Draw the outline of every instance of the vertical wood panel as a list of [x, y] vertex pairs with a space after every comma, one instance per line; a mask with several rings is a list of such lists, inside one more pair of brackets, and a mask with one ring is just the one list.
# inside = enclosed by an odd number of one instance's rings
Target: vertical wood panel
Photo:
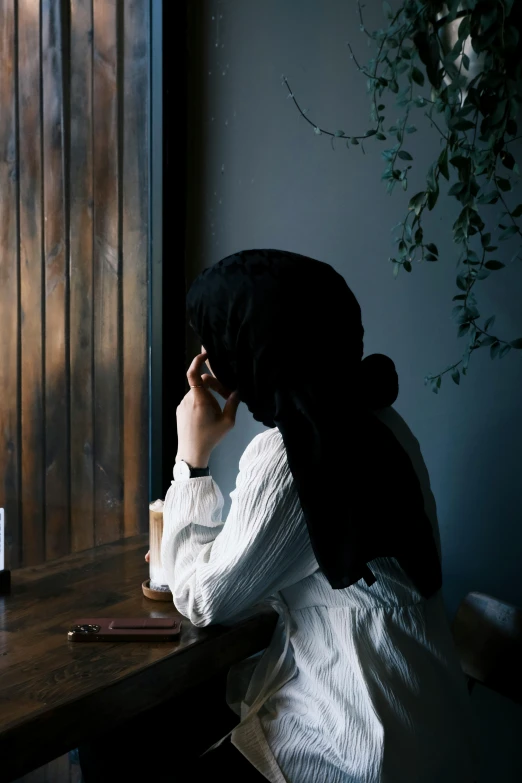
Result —
[[124, 6], [124, 71], [123, 204], [123, 293], [124, 333], [123, 359], [124, 365], [124, 464], [125, 486], [125, 535], [131, 535], [145, 529], [147, 521], [148, 481], [148, 345], [147, 323], [148, 303], [148, 233], [149, 147], [148, 138], [149, 116], [149, 4], [147, 0], [128, 0]]
[[122, 474], [121, 387], [120, 279], [121, 271], [119, 232], [119, 200], [118, 99], [117, 0], [93, 0], [94, 40], [93, 84], [94, 176], [94, 231], [95, 407], [95, 458], [94, 477], [95, 499], [95, 541], [97, 545], [117, 539], [122, 534], [123, 484]]
[[43, 189], [44, 209], [45, 297], [45, 410], [46, 553], [48, 559], [62, 556], [70, 550], [69, 519], [68, 378], [68, 361], [66, 337], [67, 290], [68, 286], [67, 275], [64, 176], [64, 145], [60, 5], [56, 0], [42, 0], [42, 33], [43, 141], [44, 185]]
[[40, 116], [41, 103], [40, 80], [40, 27], [39, 4], [31, 0], [18, 0], [19, 161], [20, 191], [20, 273], [21, 295], [21, 383], [22, 469], [21, 492], [24, 565], [40, 563], [45, 557], [44, 514], [44, 438], [43, 362], [43, 313], [42, 306], [43, 284], [42, 225], [42, 174]]
[[71, 404], [71, 547], [74, 552], [94, 546], [94, 499], [93, 384], [93, 172], [92, 151], [93, 139], [92, 116], [92, 41], [93, 35], [92, 0], [71, 0], [71, 20], [70, 179], [70, 318]]
[[16, 81], [15, 20], [14, 0], [1, 0], [0, 5], [0, 337], [2, 345], [0, 361], [0, 504], [5, 508], [9, 562], [12, 567], [18, 565], [20, 552], [19, 497], [19, 413], [17, 409], [19, 400], [19, 280], [17, 249], [17, 159], [15, 96]]
[[149, 201], [150, 0], [0, 0], [0, 504], [6, 508], [9, 565], [34, 564], [146, 529], [149, 473], [148, 327]]

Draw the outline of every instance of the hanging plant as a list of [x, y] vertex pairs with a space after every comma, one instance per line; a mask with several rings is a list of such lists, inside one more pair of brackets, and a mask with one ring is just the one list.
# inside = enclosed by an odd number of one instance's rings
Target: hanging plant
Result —
[[[312, 127], [315, 134], [362, 148], [368, 139], [388, 144], [381, 153], [386, 163], [382, 178], [390, 194], [397, 186], [405, 191], [414, 160], [406, 145], [409, 135], [418, 132], [411, 115], [418, 113], [437, 130], [441, 144], [434, 149], [433, 160], [426, 173], [426, 186], [409, 200], [407, 213], [396, 229], [397, 251], [391, 259], [394, 274], [411, 273], [415, 262], [439, 262], [439, 248], [424, 233], [424, 216], [436, 208], [441, 189], [459, 202], [459, 214], [452, 228], [453, 241], [457, 247], [457, 271], [453, 315], [459, 335], [467, 340], [461, 357], [440, 372], [424, 379], [437, 393], [446, 373], [458, 384], [467, 371], [471, 355], [480, 348], [489, 348], [491, 358], [501, 358], [514, 349], [522, 350], [522, 338], [508, 339], [494, 331], [495, 315], [483, 316], [478, 308], [477, 285], [507, 266], [496, 258], [500, 243], [516, 240], [512, 263], [522, 259], [521, 230], [522, 205], [513, 198], [521, 178], [512, 143], [519, 138], [517, 120], [522, 104], [522, 0], [450, 0], [446, 3], [435, 0], [403, 0], [395, 11], [387, 1], [382, 3], [388, 26], [371, 32], [364, 25], [362, 5], [358, 3], [361, 30], [375, 46], [375, 56], [362, 67], [349, 49], [358, 71], [366, 77], [371, 103], [371, 128], [359, 135], [323, 129], [302, 110], [284, 76], [282, 80], [300, 114]], [[390, 125], [386, 118], [385, 96], [390, 93], [402, 116]], [[431, 85], [430, 97], [418, 90]]]

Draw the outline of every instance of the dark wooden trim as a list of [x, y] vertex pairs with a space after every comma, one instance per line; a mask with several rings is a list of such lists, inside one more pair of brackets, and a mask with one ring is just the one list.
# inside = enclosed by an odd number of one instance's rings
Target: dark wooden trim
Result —
[[150, 9], [151, 17], [151, 27], [150, 46], [151, 51], [150, 114], [150, 212], [149, 225], [150, 229], [149, 314], [149, 334], [150, 356], [149, 379], [150, 417], [149, 428], [149, 475], [150, 499], [164, 498], [162, 470], [163, 440], [163, 364], [162, 360], [163, 342], [163, 204], [163, 55], [163, 3], [151, 1]]
[[163, 116], [163, 256], [163, 325], [162, 344], [163, 381], [162, 388], [163, 399], [162, 412], [163, 441], [162, 458], [162, 485], [164, 494], [170, 485], [177, 446], [176, 408], [186, 392], [186, 380], [187, 360], [185, 347], [186, 339], [185, 308], [186, 287], [185, 268], [186, 237], [187, 146], [188, 134], [187, 120], [188, 92], [187, 87], [188, 71], [187, 52], [188, 0], [181, 0], [175, 3], [163, 2], [163, 104], [165, 108]]

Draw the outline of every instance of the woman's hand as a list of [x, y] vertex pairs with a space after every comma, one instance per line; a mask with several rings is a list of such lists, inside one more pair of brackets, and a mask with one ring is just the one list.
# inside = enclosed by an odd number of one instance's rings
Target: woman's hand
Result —
[[[191, 388], [177, 408], [178, 453], [175, 460], [183, 459], [193, 467], [207, 467], [211, 451], [235, 425], [236, 412], [240, 401], [237, 392], [231, 392], [226, 389], [212, 376], [208, 374], [201, 375], [202, 366], [207, 358], [206, 352], [202, 352], [194, 358], [187, 372], [188, 383], [199, 388]], [[223, 410], [209, 389], [217, 391], [226, 400]]]
[[146, 553], [145, 558], [146, 562], [150, 563], [150, 550]]

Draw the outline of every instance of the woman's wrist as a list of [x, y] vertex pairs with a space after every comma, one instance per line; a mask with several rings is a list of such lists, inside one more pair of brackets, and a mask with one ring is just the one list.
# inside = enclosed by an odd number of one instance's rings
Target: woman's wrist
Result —
[[194, 468], [204, 468], [208, 467], [209, 459], [210, 455], [202, 452], [192, 452], [189, 450], [180, 449], [177, 454], [175, 460], [176, 463], [182, 460]]

